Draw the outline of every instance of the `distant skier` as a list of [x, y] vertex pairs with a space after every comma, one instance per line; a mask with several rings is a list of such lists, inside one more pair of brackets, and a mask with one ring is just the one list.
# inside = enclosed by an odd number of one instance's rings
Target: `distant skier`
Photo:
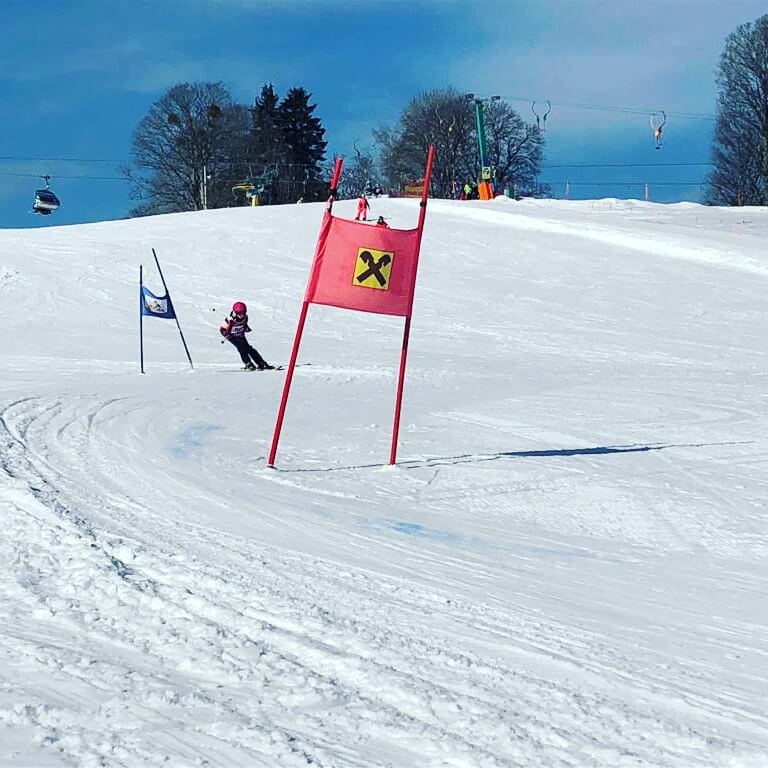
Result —
[[357, 221], [361, 220], [363, 221], [367, 221], [367, 212], [370, 208], [369, 202], [364, 192], [358, 197], [357, 212], [355, 219]]
[[255, 348], [250, 345], [245, 334], [251, 332], [248, 322], [247, 308], [245, 303], [238, 301], [233, 304], [231, 313], [228, 318], [224, 320], [219, 329], [222, 336], [236, 347], [244, 364], [244, 370], [272, 370], [276, 368], [264, 360]]
[[377, 220], [375, 225], [376, 227], [385, 228], [389, 228], [389, 226], [385, 220], [383, 216], [380, 215]]

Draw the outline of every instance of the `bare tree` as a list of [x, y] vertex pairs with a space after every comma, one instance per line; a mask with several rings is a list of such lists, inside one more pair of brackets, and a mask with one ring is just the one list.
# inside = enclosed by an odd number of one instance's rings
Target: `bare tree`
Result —
[[377, 173], [375, 161], [369, 152], [359, 150], [355, 141], [355, 155], [346, 165], [339, 184], [339, 199], [346, 199], [357, 197], [361, 192], [369, 190], [373, 184], [377, 182]]
[[[488, 104], [484, 110], [488, 158], [489, 165], [495, 169], [495, 183], [497, 187], [509, 186], [517, 194], [531, 194], [536, 187], [536, 178], [541, 167], [544, 141], [540, 130], [531, 124], [525, 123], [515, 110], [504, 101], [495, 101]], [[476, 173], [479, 168], [479, 157], [476, 166]]]
[[[399, 189], [403, 181], [407, 178], [417, 177], [421, 172], [418, 167], [414, 168], [411, 158], [407, 158], [401, 153], [399, 148], [400, 136], [396, 129], [383, 126], [373, 131], [373, 138], [379, 149], [379, 164], [382, 178], [390, 189]], [[423, 165], [423, 158], [420, 163]]]
[[227, 89], [221, 82], [211, 83], [183, 83], [173, 86], [153, 105], [134, 131], [131, 150], [132, 166], [121, 169], [133, 184], [132, 196], [141, 201], [132, 214], [137, 215], [221, 207], [231, 203], [231, 182], [241, 174], [238, 167], [246, 156], [246, 142], [249, 126], [249, 115], [245, 108], [234, 103]]
[[[451, 197], [456, 183], [479, 179], [480, 169], [474, 100], [452, 88], [425, 92], [414, 98], [401, 114], [396, 129], [383, 128], [373, 133], [381, 151], [381, 166], [390, 184], [397, 186], [405, 178], [419, 178], [422, 174], [427, 150], [430, 144], [435, 144], [437, 157], [433, 171], [432, 193], [440, 197]], [[493, 101], [485, 109], [485, 117], [488, 161], [496, 170], [497, 184], [512, 184], [519, 190], [526, 191], [533, 188], [542, 160], [543, 138], [539, 130], [524, 122], [511, 106], [502, 101]]]
[[392, 186], [398, 186], [404, 178], [418, 178], [423, 175], [425, 159], [430, 144], [436, 147], [436, 160], [433, 170], [432, 192], [439, 197], [450, 197], [454, 183], [470, 172], [469, 160], [473, 144], [473, 109], [471, 103], [454, 88], [443, 90], [427, 91], [412, 99], [400, 115], [397, 128], [393, 131], [382, 129], [374, 133], [382, 154], [382, 165]]
[[751, 23], [743, 24], [727, 37], [717, 72], [717, 82], [719, 90], [717, 116], [713, 149], [714, 170], [709, 176], [706, 198], [709, 203], [731, 205], [768, 205], [768, 14]]

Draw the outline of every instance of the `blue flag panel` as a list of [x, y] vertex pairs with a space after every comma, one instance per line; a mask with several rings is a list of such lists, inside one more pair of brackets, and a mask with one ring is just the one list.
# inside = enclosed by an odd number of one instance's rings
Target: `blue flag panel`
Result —
[[146, 288], [141, 286], [141, 310], [143, 315], [167, 319], [175, 319], [176, 315], [169, 294], [161, 297], [156, 296]]

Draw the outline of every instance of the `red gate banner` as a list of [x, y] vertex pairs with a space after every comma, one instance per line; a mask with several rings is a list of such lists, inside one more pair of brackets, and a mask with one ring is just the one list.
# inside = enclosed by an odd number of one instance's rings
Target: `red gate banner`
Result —
[[420, 233], [418, 229], [406, 230], [378, 227], [334, 217], [326, 213], [331, 222], [322, 229], [305, 297], [307, 302], [382, 314], [405, 316], [411, 314], [416, 275], [417, 259]]

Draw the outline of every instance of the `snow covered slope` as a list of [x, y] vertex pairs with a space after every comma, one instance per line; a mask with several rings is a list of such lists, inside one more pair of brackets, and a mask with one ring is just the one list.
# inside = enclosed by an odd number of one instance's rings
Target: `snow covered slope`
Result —
[[[319, 766], [335, 768], [450, 766], [767, 766], [768, 762], [768, 227], [766, 211], [620, 202], [499, 201], [490, 204], [433, 202], [429, 209], [416, 299], [398, 466], [386, 467], [403, 320], [312, 306], [275, 470], [264, 466], [284, 373], [242, 373], [234, 349], [220, 344], [216, 327], [234, 299], [248, 302], [255, 345], [271, 363], [287, 361], [322, 209], [319, 205], [214, 211], [72, 227], [0, 232], [0, 755], [1, 766]], [[137, 277], [142, 262], [149, 288], [159, 290], [150, 248], [157, 248], [196, 366], [190, 374], [173, 322], [146, 319], [147, 376], [138, 374]], [[371, 204], [395, 226], [415, 225], [416, 201], [382, 200]], [[353, 203], [339, 203], [337, 213], [351, 216]]]

